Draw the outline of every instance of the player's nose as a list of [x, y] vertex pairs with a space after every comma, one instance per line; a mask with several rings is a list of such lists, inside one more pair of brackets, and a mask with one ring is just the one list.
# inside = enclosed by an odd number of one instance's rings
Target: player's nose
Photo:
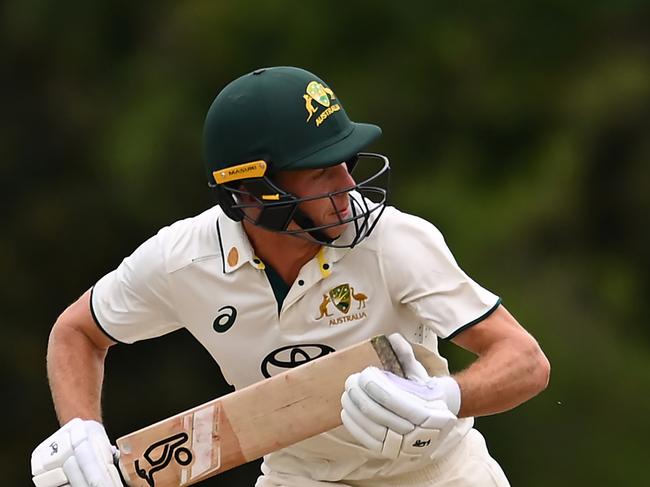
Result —
[[348, 170], [347, 163], [341, 163], [336, 166], [332, 167], [335, 172], [338, 189], [343, 189], [352, 187], [356, 184], [354, 179]]

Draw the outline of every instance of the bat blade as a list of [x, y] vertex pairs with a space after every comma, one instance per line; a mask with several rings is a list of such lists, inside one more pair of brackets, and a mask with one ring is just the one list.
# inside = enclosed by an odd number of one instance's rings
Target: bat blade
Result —
[[403, 371], [386, 337], [381, 335], [310, 362], [206, 403], [117, 439], [120, 455], [119, 468], [129, 487], [174, 487], [190, 485], [295, 443], [340, 426], [340, 400], [346, 378], [351, 374], [373, 365], [403, 376]]

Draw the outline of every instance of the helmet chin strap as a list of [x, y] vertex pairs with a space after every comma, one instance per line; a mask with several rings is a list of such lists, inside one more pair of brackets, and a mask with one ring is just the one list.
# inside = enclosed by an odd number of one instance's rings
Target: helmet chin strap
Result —
[[[314, 221], [298, 208], [296, 208], [293, 215], [293, 219], [296, 223], [299, 226], [303, 229], [312, 228], [317, 226]], [[334, 241], [336, 239], [330, 237], [320, 230], [305, 231], [318, 242], [328, 244]]]

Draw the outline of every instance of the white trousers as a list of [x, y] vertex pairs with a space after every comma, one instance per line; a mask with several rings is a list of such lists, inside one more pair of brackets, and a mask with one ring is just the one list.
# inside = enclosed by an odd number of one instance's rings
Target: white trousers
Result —
[[424, 469], [394, 476], [359, 480], [349, 480], [338, 482], [323, 482], [285, 473], [267, 472], [257, 479], [256, 487], [406, 487], [509, 487], [510, 485], [503, 471], [496, 461], [489, 455], [484, 438], [477, 430], [471, 429], [460, 443], [447, 455]]

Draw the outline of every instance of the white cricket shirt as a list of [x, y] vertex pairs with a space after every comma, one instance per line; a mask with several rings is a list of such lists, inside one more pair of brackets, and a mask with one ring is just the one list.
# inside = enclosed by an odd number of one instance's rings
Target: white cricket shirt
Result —
[[[437, 353], [437, 338], [449, 338], [487, 316], [499, 305], [499, 298], [470, 279], [457, 265], [440, 232], [431, 223], [388, 206], [372, 234], [353, 249], [323, 247], [317, 256], [303, 267], [285, 297], [280, 310], [264, 264], [255, 255], [241, 224], [228, 219], [217, 205], [195, 217], [182, 220], [160, 230], [93, 287], [91, 302], [92, 313], [100, 327], [113, 339], [127, 343], [159, 336], [184, 327], [211, 353], [229, 383], [238, 389], [310, 360], [380, 334], [400, 333], [411, 342], [425, 345], [438, 360], [436, 375], [449, 374], [446, 360]], [[380, 458], [360, 447], [342, 427], [264, 457], [267, 468], [328, 481], [395, 474], [421, 467], [417, 462], [401, 463]], [[448, 439], [449, 449], [472, 427], [473, 419], [462, 419]], [[353, 238], [350, 225], [340, 239]], [[248, 360], [240, 360], [244, 350]]]

